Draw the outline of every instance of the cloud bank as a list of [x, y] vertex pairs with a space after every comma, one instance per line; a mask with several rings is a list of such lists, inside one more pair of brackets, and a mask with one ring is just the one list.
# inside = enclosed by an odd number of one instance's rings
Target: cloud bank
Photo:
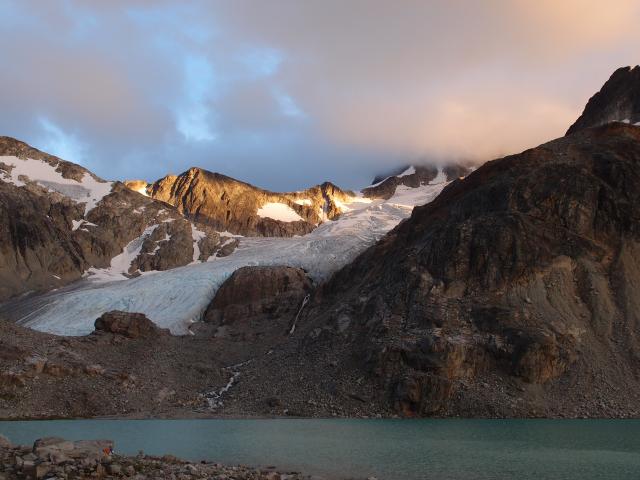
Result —
[[635, 1], [617, 0], [613, 5], [589, 0], [541, 1], [465, 1], [309, 0], [158, 2], [146, 1], [0, 0], [0, 67], [0, 131], [86, 166], [107, 179], [142, 178], [150, 180], [198, 165], [274, 189], [294, 189], [329, 179], [350, 188], [366, 184], [375, 172], [416, 159], [482, 161], [528, 148], [563, 134], [595, 92], [617, 67], [638, 64], [640, 5]]

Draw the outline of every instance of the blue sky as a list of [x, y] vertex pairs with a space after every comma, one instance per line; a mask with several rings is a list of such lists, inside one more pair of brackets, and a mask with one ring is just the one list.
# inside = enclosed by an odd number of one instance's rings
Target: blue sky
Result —
[[[638, 2], [621, 0], [612, 6], [586, 0], [523, 2], [518, 1], [454, 2], [421, 0], [397, 3], [381, 0], [166, 1], [0, 0], [0, 68], [0, 134], [13, 136], [49, 152], [82, 164], [108, 179], [142, 178], [150, 181], [197, 165], [276, 190], [291, 190], [328, 180], [350, 188], [364, 185], [378, 172], [412, 161], [480, 161], [524, 149], [563, 134], [589, 98], [618, 66], [638, 63]], [[579, 23], [574, 16], [577, 7], [582, 13]]]

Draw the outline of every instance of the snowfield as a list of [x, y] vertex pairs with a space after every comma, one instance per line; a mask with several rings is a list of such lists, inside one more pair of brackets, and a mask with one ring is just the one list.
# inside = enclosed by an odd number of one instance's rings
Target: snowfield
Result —
[[[144, 313], [160, 327], [169, 328], [173, 334], [188, 334], [190, 324], [200, 320], [204, 311], [223, 282], [239, 267], [254, 265], [283, 265], [303, 268], [315, 282], [320, 282], [345, 265], [411, 214], [413, 207], [431, 202], [446, 186], [446, 178], [442, 173], [429, 184], [416, 188], [401, 187], [390, 200], [365, 200], [357, 197], [347, 205], [349, 209], [336, 220], [325, 222], [308, 235], [290, 238], [257, 238], [241, 237], [239, 246], [232, 255], [161, 272], [151, 272], [137, 278], [103, 283], [89, 278], [74, 289], [47, 294], [39, 299], [19, 322], [34, 329], [61, 335], [84, 335], [93, 331], [95, 319], [110, 309]], [[138, 247], [137, 242], [132, 242], [123, 254], [112, 261], [112, 278], [116, 278]], [[200, 235], [194, 231], [194, 240]], [[106, 272], [101, 272], [102, 282]]]
[[85, 203], [85, 215], [97, 205], [103, 197], [110, 193], [113, 186], [113, 182], [99, 181], [86, 172], [81, 181], [63, 177], [61, 173], [56, 171], [56, 167], [52, 166], [44, 161], [31, 159], [23, 159], [13, 156], [0, 156], [0, 161], [11, 168], [10, 173], [0, 170], [0, 179], [8, 183], [12, 183], [19, 187], [26, 185], [23, 178], [29, 179], [47, 189], [64, 195], [79, 203]]
[[269, 218], [284, 222], [291, 222], [304, 220], [301, 216], [287, 204], [274, 202], [270, 202], [265, 204], [257, 210], [257, 215], [263, 218]]

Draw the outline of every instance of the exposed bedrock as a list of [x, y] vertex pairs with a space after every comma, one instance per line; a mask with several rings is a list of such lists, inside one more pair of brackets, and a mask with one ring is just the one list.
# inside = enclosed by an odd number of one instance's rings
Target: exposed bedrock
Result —
[[204, 321], [216, 327], [215, 335], [222, 336], [240, 337], [244, 340], [259, 337], [267, 332], [284, 336], [291, 328], [298, 312], [302, 307], [306, 297], [312, 292], [313, 286], [303, 269], [283, 266], [252, 266], [239, 268], [221, 286], [205, 313]]
[[[175, 206], [184, 215], [199, 222], [207, 224], [218, 230], [251, 236], [284, 236], [303, 235], [310, 232], [320, 223], [326, 220], [335, 218], [341, 213], [340, 202], [346, 202], [353, 195], [328, 182], [301, 191], [283, 193], [271, 192], [217, 173], [213, 173], [199, 168], [192, 168], [179, 175], [169, 175], [149, 185], [146, 189], [152, 197]], [[258, 213], [267, 204], [277, 204], [283, 209], [291, 211], [297, 219], [285, 220]], [[130, 188], [141, 188], [134, 181]]]
[[[450, 184], [434, 202], [415, 209], [410, 218], [334, 276], [323, 292], [324, 299], [310, 315], [324, 315], [329, 325], [342, 315], [351, 319], [346, 335], [352, 346], [344, 353], [358, 359], [399, 411], [407, 415], [442, 414], [479, 411], [517, 412], [521, 405], [500, 406], [499, 396], [523, 397], [521, 390], [536, 391], [540, 412], [575, 408], [579, 410], [598, 379], [605, 378], [610, 390], [639, 399], [640, 338], [640, 128], [618, 123], [583, 131], [513, 156], [489, 162], [464, 179]], [[335, 333], [334, 346], [343, 344], [346, 336]], [[612, 409], [617, 402], [612, 395], [602, 405]], [[485, 397], [481, 385], [488, 391], [498, 389]], [[496, 405], [483, 404], [492, 398]]]

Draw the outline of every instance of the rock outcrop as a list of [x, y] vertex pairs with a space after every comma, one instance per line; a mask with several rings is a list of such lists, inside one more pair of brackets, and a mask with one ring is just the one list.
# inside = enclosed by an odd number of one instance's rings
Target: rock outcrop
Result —
[[154, 337], [170, 334], [168, 330], [159, 328], [150, 320], [144, 314], [119, 311], [112, 311], [104, 314], [95, 321], [95, 333], [110, 333], [124, 336], [129, 338]]
[[[127, 182], [128, 186], [137, 191], [143, 190], [155, 199], [174, 205], [179, 211], [191, 219], [209, 225], [218, 230], [231, 232], [235, 234], [255, 236], [283, 236], [302, 235], [310, 232], [320, 223], [328, 219], [332, 219], [342, 213], [340, 204], [349, 200], [353, 193], [344, 191], [329, 182], [298, 192], [282, 193], [271, 192], [217, 173], [213, 173], [199, 168], [192, 168], [178, 176], [169, 175], [149, 185], [144, 186], [138, 181]], [[280, 209], [290, 212], [290, 218], [279, 217], [277, 211], [270, 213], [261, 211], [264, 205], [278, 205]]]
[[567, 134], [571, 134], [583, 129], [604, 125], [613, 122], [624, 122], [632, 124], [640, 123], [640, 66], [634, 67], [622, 67], [615, 71], [599, 92], [590, 98], [582, 114], [572, 126], [568, 129]]
[[439, 167], [432, 165], [414, 166], [410, 166], [403, 168], [395, 174], [383, 177], [376, 177], [372, 185], [362, 190], [362, 194], [368, 198], [378, 198], [389, 199], [396, 193], [396, 189], [400, 186], [415, 188], [429, 183], [435, 180], [439, 173], [439, 168], [442, 169], [443, 180], [450, 181], [466, 175], [470, 172], [469, 168], [463, 165], [456, 165], [452, 164], [443, 167]]
[[204, 315], [204, 321], [216, 327], [216, 336], [241, 336], [245, 339], [254, 339], [269, 332], [279, 335], [284, 335], [290, 331], [297, 314], [312, 291], [313, 285], [302, 269], [282, 266], [272, 267], [265, 266], [257, 267], [238, 268], [232, 275], [219, 289]]

